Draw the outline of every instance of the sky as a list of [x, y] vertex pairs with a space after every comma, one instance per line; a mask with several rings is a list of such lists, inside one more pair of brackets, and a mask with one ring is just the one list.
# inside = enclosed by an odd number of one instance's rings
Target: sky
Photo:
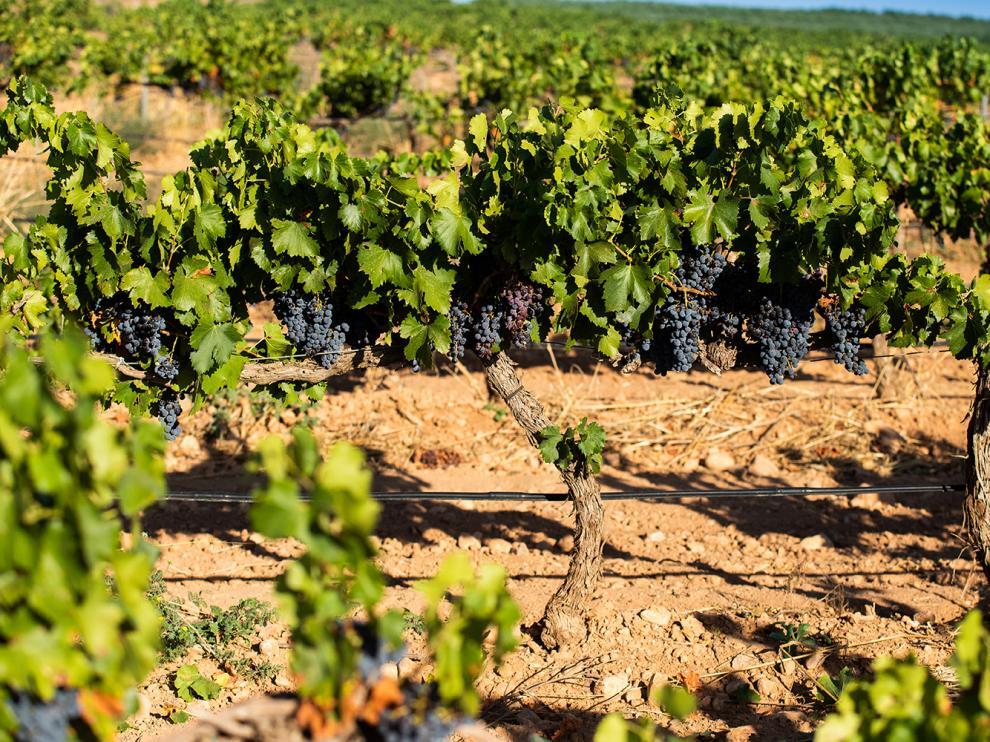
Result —
[[932, 13], [940, 15], [961, 16], [990, 19], [990, 0], [804, 0], [664, 0], [684, 4], [707, 4], [737, 7], [754, 7], [799, 10], [826, 8], [838, 8], [852, 10], [884, 11], [888, 10], [923, 14]]

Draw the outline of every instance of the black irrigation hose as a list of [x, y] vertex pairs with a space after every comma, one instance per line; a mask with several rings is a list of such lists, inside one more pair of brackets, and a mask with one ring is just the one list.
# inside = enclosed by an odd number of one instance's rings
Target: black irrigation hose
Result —
[[[663, 503], [692, 498], [723, 499], [752, 498], [769, 498], [803, 496], [830, 496], [853, 497], [860, 494], [923, 494], [964, 492], [964, 484], [926, 485], [890, 485], [867, 487], [798, 487], [730, 488], [678, 490], [639, 490], [603, 492], [602, 499], [607, 501], [618, 500], [643, 500]], [[505, 501], [558, 502], [567, 500], [566, 493], [492, 492], [383, 492], [373, 493], [373, 499], [382, 502], [405, 501], [482, 501], [501, 502]], [[252, 495], [241, 493], [229, 493], [169, 492], [164, 501], [215, 503], [251, 503]]]

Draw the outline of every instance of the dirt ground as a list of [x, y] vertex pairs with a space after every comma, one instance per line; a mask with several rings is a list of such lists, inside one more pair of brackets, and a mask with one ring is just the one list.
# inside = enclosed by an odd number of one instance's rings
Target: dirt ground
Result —
[[[521, 647], [500, 670], [487, 669], [480, 686], [489, 703], [488, 720], [520, 739], [535, 731], [562, 739], [582, 738], [607, 710], [660, 717], [644, 700], [643, 689], [668, 677], [698, 688], [700, 711], [672, 729], [680, 733], [733, 733], [732, 739], [805, 739], [826, 706], [815, 700], [813, 679], [848, 668], [860, 674], [878, 654], [913, 652], [933, 668], [941, 668], [950, 650], [952, 624], [974, 605], [983, 584], [962, 538], [959, 494], [865, 496], [699, 499], [676, 502], [610, 501], [605, 577], [589, 616], [590, 639], [579, 646], [548, 654], [527, 633], [566, 571], [572, 523], [567, 503], [421, 502], [386, 505], [380, 522], [381, 566], [390, 581], [386, 605], [416, 610], [420, 604], [412, 583], [432, 574], [446, 554], [462, 548], [477, 562], [500, 562], [511, 575], [510, 589], [525, 613]], [[937, 350], [901, 359], [891, 399], [877, 399], [872, 376], [854, 378], [828, 359], [807, 361], [798, 380], [773, 388], [756, 372], [732, 372], [720, 377], [699, 373], [661, 378], [643, 370], [626, 377], [582, 354], [555, 350], [519, 354], [522, 378], [561, 422], [589, 416], [603, 424], [611, 437], [601, 480], [606, 491], [724, 487], [960, 483], [967, 411], [972, 390], [970, 367]], [[379, 491], [561, 491], [561, 485], [504, 411], [489, 399], [480, 369], [448, 368], [417, 374], [379, 369], [338, 383], [339, 390], [302, 412], [233, 396], [193, 415], [167, 457], [174, 491], [250, 491], [243, 455], [265, 434], [287, 432], [292, 424], [311, 424], [321, 441], [348, 439], [368, 449]], [[147, 531], [161, 549], [160, 566], [172, 595], [197, 594], [223, 607], [245, 597], [271, 598], [272, 579], [298, 550], [292, 543], [268, 543], [249, 533], [241, 506], [173, 503], [157, 507], [146, 520]], [[175, 666], [162, 669], [147, 683], [145, 712], [125, 738], [150, 739], [174, 729], [159, 714], [177, 704], [168, 679]], [[780, 665], [772, 626], [806, 626], [829, 649]], [[264, 683], [234, 683], [212, 707], [214, 711], [232, 700], [292, 685], [283, 672]], [[422, 642], [410, 632], [415, 672], [429, 673]], [[257, 639], [275, 638], [283, 653], [289, 638], [276, 626]]]

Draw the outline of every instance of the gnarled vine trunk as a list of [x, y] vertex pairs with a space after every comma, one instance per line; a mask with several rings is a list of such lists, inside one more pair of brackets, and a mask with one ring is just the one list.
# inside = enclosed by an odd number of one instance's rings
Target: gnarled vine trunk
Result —
[[[974, 401], [969, 422], [967, 437], [968, 448], [966, 467], [966, 494], [964, 504], [964, 519], [979, 562], [986, 576], [990, 581], [990, 370], [977, 363], [977, 377]], [[981, 607], [985, 610], [990, 607], [990, 600], [984, 597]], [[984, 595], [990, 595], [985, 590]]]
[[[599, 485], [594, 475], [572, 466], [559, 471], [573, 503], [576, 517], [575, 544], [568, 571], [563, 583], [549, 601], [544, 613], [541, 638], [545, 646], [552, 649], [584, 639], [587, 635], [586, 618], [588, 609], [601, 576], [604, 535], [604, 511]], [[486, 367], [486, 375], [490, 386], [505, 403], [534, 446], [538, 446], [540, 441], [539, 432], [550, 424], [540, 402], [522, 385], [510, 359], [503, 353], [498, 353]]]
[[896, 394], [893, 378], [895, 374], [894, 358], [889, 357], [889, 347], [885, 335], [879, 334], [873, 338], [872, 344], [874, 356], [874, 363], [876, 375], [875, 392], [877, 398], [886, 400], [894, 398]]

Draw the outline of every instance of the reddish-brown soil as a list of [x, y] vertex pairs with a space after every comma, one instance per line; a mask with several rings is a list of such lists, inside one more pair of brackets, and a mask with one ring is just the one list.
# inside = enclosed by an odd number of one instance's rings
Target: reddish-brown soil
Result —
[[[527, 633], [566, 570], [570, 523], [567, 503], [421, 502], [385, 506], [379, 530], [382, 568], [389, 579], [388, 606], [418, 609], [413, 582], [431, 575], [446, 555], [461, 547], [477, 561], [503, 563], [525, 615], [522, 646], [501, 669], [485, 671], [480, 688], [491, 702], [490, 719], [505, 729], [581, 738], [608, 709], [663, 718], [643, 700], [641, 688], [657, 676], [697, 684], [701, 709], [685, 723], [672, 725], [679, 732], [718, 732], [751, 725], [754, 739], [801, 739], [825, 708], [814, 700], [813, 678], [848, 667], [860, 674], [877, 654], [913, 652], [937, 669], [948, 656], [953, 622], [975, 603], [983, 581], [964, 547], [959, 494], [718, 500], [697, 498], [675, 503], [609, 502], [605, 578], [589, 616], [589, 641], [554, 654], [543, 651]], [[897, 373], [896, 398], [876, 399], [872, 377], [855, 378], [827, 360], [806, 362], [798, 379], [774, 388], [757, 372], [656, 377], [646, 370], [624, 376], [580, 353], [533, 351], [519, 356], [524, 380], [562, 423], [589, 416], [603, 423], [611, 438], [602, 477], [604, 489], [953, 483], [961, 481], [967, 410], [972, 390], [970, 367], [940, 352], [910, 355]], [[312, 424], [322, 442], [345, 438], [367, 448], [379, 491], [562, 491], [559, 482], [497, 403], [490, 400], [480, 370], [446, 368], [417, 374], [379, 370], [335, 384], [339, 388], [309, 410], [284, 410], [236, 396], [193, 415], [167, 455], [173, 490], [250, 491], [242, 457], [264, 434], [287, 432], [291, 424]], [[172, 594], [199, 592], [207, 601], [226, 606], [245, 596], [271, 597], [272, 579], [296, 551], [293, 544], [265, 542], [248, 532], [244, 510], [237, 506], [173, 503], [152, 510], [145, 526], [162, 551], [160, 563]], [[775, 623], [801, 625], [835, 644], [835, 649], [781, 667], [770, 627]], [[177, 703], [164, 668], [148, 682], [146, 712], [128, 738], [167, 734], [170, 726], [158, 715]], [[236, 685], [211, 707], [287, 683], [284, 675], [272, 683]], [[626, 679], [631, 687], [609, 699], [600, 681], [610, 675], [609, 694]], [[427, 664], [423, 644], [411, 633], [412, 657]], [[761, 696], [758, 703], [740, 703], [746, 682]], [[289, 639], [275, 627], [266, 631], [285, 648]]]

